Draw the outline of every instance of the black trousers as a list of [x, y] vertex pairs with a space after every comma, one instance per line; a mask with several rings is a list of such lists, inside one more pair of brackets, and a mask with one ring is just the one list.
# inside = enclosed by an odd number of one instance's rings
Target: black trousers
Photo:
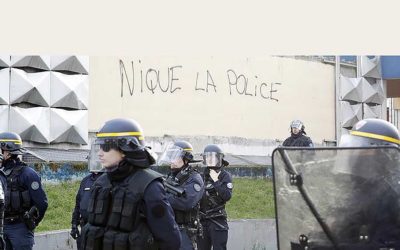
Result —
[[198, 250], [211, 250], [211, 248], [214, 250], [227, 250], [228, 232], [228, 226], [226, 218], [221, 217], [219, 218], [215, 218], [211, 220], [207, 219], [201, 222], [203, 227], [203, 237], [198, 237]]

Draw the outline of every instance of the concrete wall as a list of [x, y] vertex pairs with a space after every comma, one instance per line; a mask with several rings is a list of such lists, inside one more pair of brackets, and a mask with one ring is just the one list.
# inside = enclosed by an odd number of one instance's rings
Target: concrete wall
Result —
[[290, 120], [300, 119], [305, 123], [307, 132], [318, 143], [324, 139], [333, 140], [335, 135], [334, 66], [324, 63], [269, 56], [253, 58], [219, 58], [215, 57], [193, 58], [181, 56], [182, 57], [155, 57], [149, 58], [121, 57], [90, 57], [90, 85], [89, 130], [97, 130], [105, 120], [117, 117], [132, 117], [142, 125], [146, 136], [176, 135], [181, 136], [213, 136], [236, 137], [274, 140], [287, 138]]
[[[227, 249], [234, 250], [273, 250], [277, 249], [275, 220], [271, 219], [265, 219], [261, 220], [235, 220], [229, 222], [229, 236]], [[35, 243], [34, 250], [69, 250], [73, 249], [76, 250], [76, 243], [69, 235], [69, 230], [60, 230], [58, 231], [54, 231], [35, 234]]]

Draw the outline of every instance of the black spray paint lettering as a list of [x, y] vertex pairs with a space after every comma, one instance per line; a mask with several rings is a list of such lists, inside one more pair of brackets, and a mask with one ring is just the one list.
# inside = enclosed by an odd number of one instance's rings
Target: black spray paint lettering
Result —
[[248, 88], [248, 78], [244, 75], [243, 74], [237, 75], [235, 71], [231, 69], [230, 68], [227, 72], [228, 79], [229, 85], [230, 95], [232, 95], [232, 86], [234, 85], [236, 88], [237, 93], [238, 93], [241, 95], [246, 94], [244, 95], [253, 96], [252, 94], [247, 92]]
[[217, 92], [215, 83], [214, 82], [213, 78], [209, 70], [206, 71], [207, 75], [206, 84], [206, 89], [198, 87], [199, 79], [199, 72], [197, 72], [196, 78], [196, 82], [195, 89], [197, 92], [198, 90], [203, 91], [209, 92], [209, 86], [212, 86], [214, 89], [215, 94]]
[[265, 96], [263, 90], [268, 87], [267, 83], [262, 83], [260, 86], [260, 92], [261, 96], [265, 99], [270, 99], [278, 102], [279, 101], [278, 99], [273, 97], [273, 93], [277, 92], [279, 90], [274, 89], [274, 85], [283, 85], [280, 83], [270, 83], [270, 86], [269, 95]]
[[[163, 74], [167, 77], [161, 77], [162, 73], [157, 69], [152, 68], [144, 69], [140, 69], [140, 92], [143, 93], [146, 88], [153, 94], [155, 94], [157, 89], [165, 93], [173, 93], [182, 88], [175, 85], [173, 85], [178, 83], [179, 79], [177, 75], [178, 74], [177, 70], [183, 67], [179, 65], [177, 66], [168, 67], [166, 72]], [[120, 60], [121, 87], [121, 98], [124, 94], [124, 78], [128, 86], [130, 96], [134, 95], [135, 89], [135, 77], [137, 77], [135, 74], [135, 68], [134, 63], [135, 62], [131, 61], [132, 75], [131, 77], [132, 81], [130, 81], [125, 66], [124, 61]], [[141, 62], [142, 61], [138, 60], [140, 66]], [[164, 81], [161, 80], [164, 79]]]
[[[251, 82], [250, 82], [248, 77], [247, 77], [243, 74], [237, 75], [235, 71], [231, 69], [227, 70], [227, 74], [230, 94], [231, 96], [232, 94], [236, 88], [236, 92], [241, 95], [244, 95], [257, 97], [258, 92], [263, 99], [268, 99], [276, 101], [280, 101], [278, 99], [273, 97], [273, 93], [277, 92], [277, 89], [274, 88], [274, 85], [281, 85], [281, 83], [269, 83], [270, 87], [268, 90], [268, 84], [264, 82], [263, 82], [259, 85], [255, 84], [254, 87], [254, 94], [249, 92], [251, 88]], [[256, 84], [258, 81], [258, 76], [254, 76]]]

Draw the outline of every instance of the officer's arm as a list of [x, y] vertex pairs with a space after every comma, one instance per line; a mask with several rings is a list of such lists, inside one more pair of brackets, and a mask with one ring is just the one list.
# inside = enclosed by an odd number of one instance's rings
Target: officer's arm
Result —
[[178, 197], [173, 195], [168, 194], [168, 199], [171, 205], [174, 209], [185, 211], [189, 210], [196, 206], [196, 205], [200, 200], [201, 199], [204, 192], [204, 183], [200, 175], [199, 174], [195, 174], [190, 176], [186, 182], [185, 182], [183, 187], [185, 191], [185, 195], [183, 196]]
[[285, 139], [285, 140], [282, 145], [283, 146], [288, 146], [289, 142], [289, 138]]
[[73, 210], [71, 223], [73, 226], [73, 224], [77, 225], [79, 224], [80, 216], [80, 207], [81, 193], [83, 189], [83, 184], [85, 180], [83, 179], [81, 183], [78, 191], [76, 195], [75, 204], [74, 210]]
[[42, 186], [41, 180], [37, 173], [30, 169], [30, 171], [24, 171], [23, 175], [24, 181], [24, 183], [26, 183], [33, 205], [37, 207], [39, 212], [39, 217], [37, 221], [35, 222], [39, 223], [43, 218], [48, 206], [47, 198]]
[[179, 249], [181, 242], [181, 238], [179, 230], [174, 217], [174, 213], [167, 199], [164, 188], [160, 180], [153, 180], [147, 187], [144, 193], [145, 213], [149, 227], [154, 237], [160, 244], [160, 249], [166, 250], [167, 249]]
[[307, 137], [306, 143], [307, 144], [303, 146], [310, 147], [314, 147], [313, 143], [311, 139], [312, 138]]
[[221, 175], [222, 175], [220, 179], [215, 182], [214, 181], [214, 186], [217, 192], [219, 197], [224, 201], [226, 202], [230, 200], [232, 195], [232, 187], [233, 189], [232, 179], [231, 175], [227, 172], [223, 170], [221, 170], [225, 172], [222, 172]]

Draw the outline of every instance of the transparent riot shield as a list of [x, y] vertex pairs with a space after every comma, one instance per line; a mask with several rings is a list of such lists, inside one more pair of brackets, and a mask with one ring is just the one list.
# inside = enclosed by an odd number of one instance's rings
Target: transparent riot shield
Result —
[[392, 147], [375, 147], [373, 148], [278, 148], [274, 150], [272, 160], [274, 175], [274, 185], [278, 242], [278, 249], [282, 250], [295, 249], [372, 249], [400, 249], [400, 152], [398, 148]]

